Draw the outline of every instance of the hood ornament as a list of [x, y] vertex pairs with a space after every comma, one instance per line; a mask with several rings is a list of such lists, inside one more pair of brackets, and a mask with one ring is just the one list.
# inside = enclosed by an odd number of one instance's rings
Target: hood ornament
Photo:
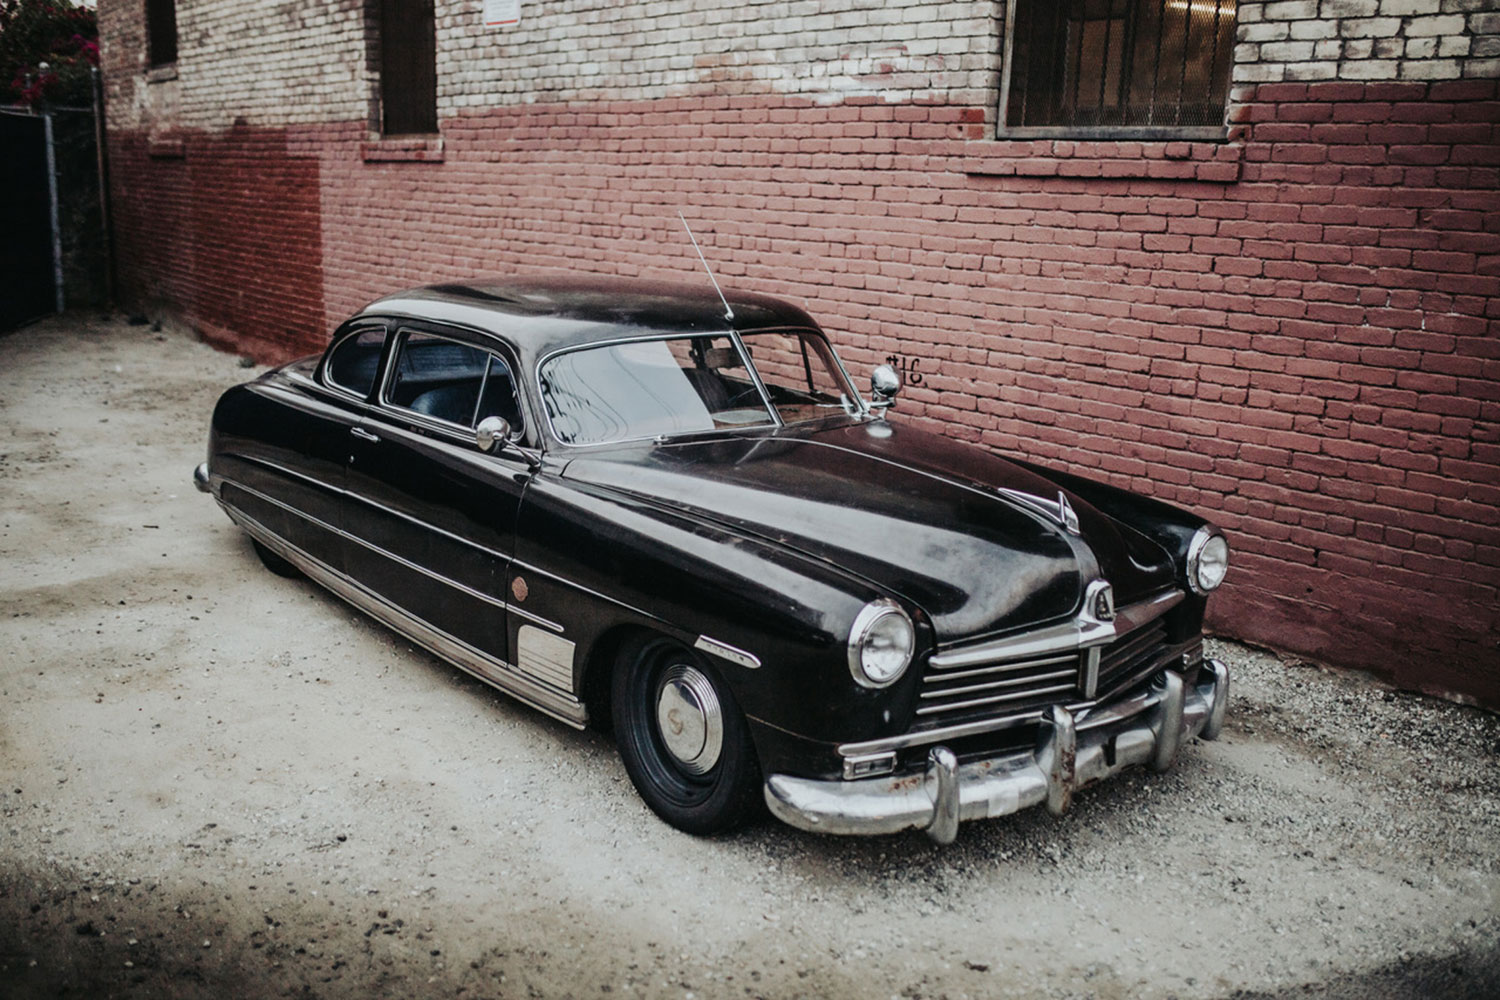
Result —
[[1056, 502], [1024, 491], [999, 486], [995, 491], [1034, 513], [1055, 521], [1068, 532], [1077, 535], [1081, 533], [1078, 517], [1063, 491], [1059, 490]]
[[1063, 491], [1059, 490], [1057, 503], [1058, 511], [1057, 518], [1064, 528], [1075, 535], [1080, 533], [1079, 519]]

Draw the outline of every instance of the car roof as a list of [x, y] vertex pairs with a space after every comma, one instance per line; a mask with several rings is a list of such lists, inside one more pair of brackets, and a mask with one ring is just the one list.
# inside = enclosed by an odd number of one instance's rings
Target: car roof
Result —
[[804, 310], [774, 297], [725, 289], [725, 295], [733, 310], [733, 322], [726, 320], [724, 304], [706, 276], [699, 284], [612, 277], [575, 275], [566, 277], [537, 276], [485, 279], [428, 285], [392, 294], [369, 303], [357, 317], [404, 317], [465, 326], [502, 336], [533, 360], [559, 349], [651, 333], [689, 333], [795, 327], [817, 329], [816, 324]]

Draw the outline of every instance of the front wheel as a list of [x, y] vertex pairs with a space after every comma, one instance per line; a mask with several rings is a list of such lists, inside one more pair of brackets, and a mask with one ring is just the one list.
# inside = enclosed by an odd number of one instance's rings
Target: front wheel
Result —
[[647, 805], [666, 822], [682, 831], [703, 836], [736, 827], [752, 816], [761, 806], [761, 775], [746, 721], [730, 691], [702, 659], [678, 642], [660, 636], [639, 638], [624, 647], [613, 676], [611, 703], [620, 753], [630, 778]]

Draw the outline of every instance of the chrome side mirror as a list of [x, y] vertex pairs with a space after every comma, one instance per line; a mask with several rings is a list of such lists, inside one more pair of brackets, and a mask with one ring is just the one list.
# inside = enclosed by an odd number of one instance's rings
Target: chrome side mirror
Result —
[[879, 365], [871, 373], [872, 409], [885, 409], [892, 406], [901, 388], [901, 379], [895, 369], [888, 365]]
[[481, 450], [487, 452], [492, 452], [507, 441], [511, 433], [511, 428], [507, 420], [498, 416], [490, 416], [481, 420], [475, 429], [476, 443]]

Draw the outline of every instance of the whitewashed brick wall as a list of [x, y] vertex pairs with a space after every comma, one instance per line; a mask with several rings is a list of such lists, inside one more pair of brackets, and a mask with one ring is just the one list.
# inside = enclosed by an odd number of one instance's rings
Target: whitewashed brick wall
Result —
[[1273, 0], [1269, 2], [1246, 2], [1239, 4], [1234, 79], [1236, 83], [1338, 80], [1365, 81], [1413, 81], [1500, 77], [1500, 0]]
[[552, 100], [631, 99], [732, 94], [799, 94], [826, 101], [859, 94], [897, 102], [942, 95], [955, 102], [980, 103], [995, 91], [999, 61], [997, 20], [1001, 4], [995, 0], [841, 0], [652, 0], [630, 3], [608, 0], [523, 1], [520, 26], [487, 30], [480, 24], [480, 0], [440, 3], [438, 26], [440, 111]]
[[[798, 94], [823, 103], [860, 95], [893, 102], [936, 99], [993, 110], [998, 98], [1002, 28], [1008, 0], [809, 0], [522, 0], [519, 26], [487, 28], [480, 0], [437, 0], [438, 100], [440, 118], [489, 107], [543, 102]], [[100, 10], [112, 126], [122, 128], [204, 128], [373, 120], [377, 84], [368, 14], [376, 0], [178, 0], [179, 55], [175, 80], [146, 72], [143, 0], [116, 0]], [[1274, 0], [1239, 4], [1235, 81], [1241, 84], [1276, 81], [1353, 80], [1428, 80], [1500, 76], [1500, 0]]]
[[177, 0], [178, 53], [174, 75], [149, 69], [145, 38], [144, 0], [106, 0], [98, 9], [111, 128], [228, 128], [238, 121], [253, 126], [363, 119], [369, 115], [371, 89], [366, 57], [364, 0]]
[[[891, 102], [942, 97], [953, 103], [993, 104], [999, 78], [998, 17], [1004, 0], [646, 0], [522, 0], [519, 26], [490, 28], [483, 25], [481, 0], [437, 0], [438, 100], [440, 117], [480, 108], [538, 102], [598, 99], [626, 100], [715, 95], [800, 94], [822, 102], [871, 95]], [[367, 32], [367, 0], [177, 0], [179, 49], [175, 80], [147, 73], [143, 0], [117, 0], [100, 10], [114, 126], [225, 129], [239, 120], [250, 126], [370, 120], [377, 84]]]

